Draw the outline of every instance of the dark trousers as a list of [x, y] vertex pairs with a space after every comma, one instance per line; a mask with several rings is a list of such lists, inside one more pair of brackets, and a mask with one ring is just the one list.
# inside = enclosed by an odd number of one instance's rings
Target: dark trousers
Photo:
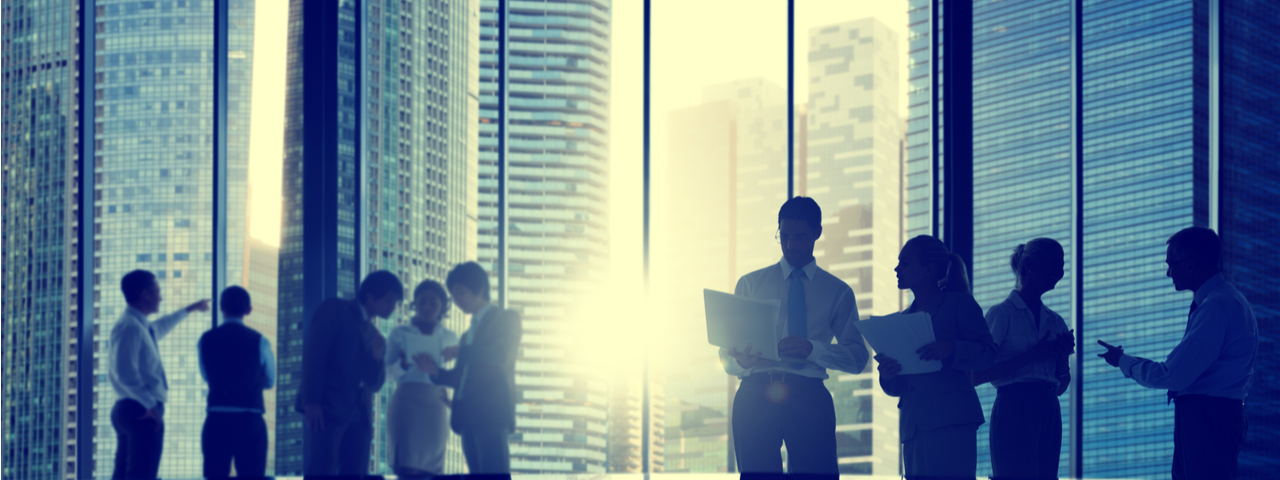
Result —
[[991, 415], [989, 442], [993, 474], [993, 479], [1057, 479], [1062, 442], [1062, 420], [1060, 404], [1054, 393], [1054, 385], [1043, 381], [1015, 383], [998, 388]]
[[463, 451], [470, 474], [508, 474], [510, 470], [508, 435], [509, 431], [505, 426], [496, 428], [481, 428], [464, 430], [460, 435]]
[[246, 412], [208, 412], [202, 431], [203, 476], [210, 479], [230, 477], [233, 460], [237, 477], [261, 477], [265, 474], [268, 440], [266, 425], [262, 414]]
[[1174, 398], [1175, 406], [1174, 456], [1172, 470], [1172, 480], [1233, 479], [1237, 478], [1237, 458], [1244, 443], [1247, 427], [1242, 400], [1200, 395], [1182, 395]]
[[[164, 427], [162, 422], [158, 427], [154, 420], [143, 420], [139, 418], [147, 413], [147, 409], [137, 401], [130, 399], [121, 399], [116, 402], [111, 411], [111, 419], [112, 425], [117, 434], [117, 449], [112, 479], [148, 480], [157, 478], [162, 452]], [[157, 404], [157, 410], [163, 418], [163, 404]]]
[[367, 474], [371, 455], [372, 427], [367, 418], [359, 418], [340, 420], [326, 414], [324, 429], [316, 432], [304, 424], [304, 475], [309, 476], [331, 476], [335, 475], [356, 476]]
[[832, 397], [821, 379], [781, 373], [761, 373], [744, 378], [734, 398], [732, 421], [733, 437], [738, 468], [745, 474], [769, 474], [782, 473], [783, 469], [780, 449], [785, 442], [788, 458], [788, 473], [834, 475], [839, 474], [835, 433], [836, 420]]

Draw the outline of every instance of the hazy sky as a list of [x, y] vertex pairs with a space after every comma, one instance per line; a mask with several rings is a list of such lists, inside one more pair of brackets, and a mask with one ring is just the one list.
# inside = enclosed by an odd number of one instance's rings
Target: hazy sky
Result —
[[[657, 164], [665, 150], [666, 118], [669, 110], [699, 104], [703, 86], [760, 76], [782, 87], [786, 86], [787, 37], [785, 0], [652, 0], [651, 96], [652, 156]], [[642, 181], [643, 4], [641, 0], [614, 1], [612, 49], [610, 231], [613, 275], [622, 291], [639, 285], [642, 256]], [[272, 244], [279, 244], [282, 173], [284, 99], [288, 1], [283, 0], [256, 1], [252, 127], [250, 151], [251, 235]], [[796, 100], [802, 104], [807, 97], [807, 33], [809, 29], [874, 16], [899, 32], [902, 78], [905, 83], [907, 0], [796, 0]]]

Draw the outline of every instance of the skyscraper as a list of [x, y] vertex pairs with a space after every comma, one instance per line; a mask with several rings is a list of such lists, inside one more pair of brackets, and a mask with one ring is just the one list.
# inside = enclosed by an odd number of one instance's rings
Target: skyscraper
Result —
[[[1072, 44], [1071, 1], [1008, 3], [975, 3], [973, 31], [974, 65], [973, 95], [974, 121], [974, 213], [973, 294], [985, 311], [1006, 298], [1017, 283], [1008, 263], [1013, 247], [1037, 237], [1052, 237], [1063, 245], [1068, 266], [1074, 256], [1072, 228], [1072, 102]], [[1069, 267], [1063, 280], [1043, 298], [1044, 304], [1071, 322], [1074, 281]], [[989, 423], [978, 430], [979, 474], [990, 475], [988, 440]], [[1063, 444], [1059, 474], [1069, 472], [1069, 416], [1064, 415]], [[997, 392], [988, 383], [977, 389], [988, 417]], [[1063, 412], [1070, 412], [1072, 395], [1059, 396]], [[1037, 13], [1028, 16], [1028, 7]]]
[[[808, 33], [809, 94], [804, 135], [805, 155], [797, 160], [803, 164], [804, 186], [797, 193], [814, 198], [824, 209], [823, 234], [814, 247], [817, 265], [848, 283], [855, 293], [860, 316], [885, 315], [902, 310], [900, 291], [892, 287], [898, 251], [902, 244], [901, 209], [901, 180], [898, 45], [897, 32], [875, 18], [866, 18], [813, 28]], [[837, 444], [841, 473], [889, 475], [898, 474], [897, 449], [884, 446], [896, 444], [897, 411], [889, 407], [898, 403], [878, 388], [873, 362], [860, 374], [831, 371], [827, 384], [835, 398], [837, 421]]]
[[932, 55], [934, 41], [932, 0], [908, 0], [907, 5], [909, 18], [908, 35], [908, 107], [905, 149], [905, 172], [903, 189], [905, 212], [902, 228], [906, 231], [905, 238], [932, 233], [933, 215], [932, 196], [933, 182], [932, 160], [933, 140], [933, 67]]
[[[101, 3], [95, 9], [96, 24], [77, 30], [75, 3], [5, 5], [7, 32], [6, 66], [5, 163], [6, 204], [27, 206], [6, 216], [5, 253], [21, 255], [6, 259], [5, 326], [7, 355], [27, 354], [11, 358], [8, 384], [31, 385], [27, 391], [6, 391], [6, 428], [15, 434], [8, 446], [6, 474], [31, 479], [110, 472], [116, 439], [108, 417], [117, 396], [106, 381], [95, 382], [94, 392], [76, 392], [75, 358], [68, 349], [76, 345], [72, 323], [79, 310], [70, 308], [76, 210], [71, 207], [78, 182], [71, 169], [80, 161], [93, 162], [94, 180], [94, 225], [93, 259], [94, 291], [93, 329], [97, 342], [105, 342], [125, 303], [116, 286], [123, 274], [138, 268], [155, 272], [167, 299], [162, 308], [175, 309], [210, 294], [211, 209], [206, 196], [212, 189], [213, 2]], [[160, 346], [170, 385], [166, 416], [166, 452], [159, 473], [167, 478], [200, 475], [199, 432], [205, 409], [193, 350], [197, 336], [211, 325], [208, 316], [197, 315], [174, 330]], [[248, 138], [254, 2], [240, 1], [230, 3], [227, 167], [230, 192], [244, 192]], [[93, 124], [93, 158], [76, 159], [76, 79], [80, 76], [76, 44], [95, 45], [94, 69]], [[96, 407], [94, 446], [74, 443], [75, 428], [64, 426], [78, 418], [74, 395], [93, 395]], [[244, 202], [229, 200], [226, 229], [240, 234], [244, 228]], [[80, 448], [94, 449], [95, 465], [78, 464], [74, 453]], [[238, 276], [242, 250], [229, 247], [231, 273]], [[110, 361], [101, 355], [93, 360], [96, 376], [105, 378]]]
[[[302, 472], [302, 416], [293, 411], [300, 379], [302, 344], [306, 325], [319, 303], [329, 297], [354, 298], [360, 280], [369, 272], [384, 269], [394, 272], [409, 288], [427, 277], [439, 280], [465, 255], [468, 170], [468, 80], [470, 3], [371, 1], [306, 2], [294, 0], [290, 7], [284, 174], [283, 238], [280, 252], [279, 319], [276, 473], [288, 476]], [[377, 400], [371, 472], [385, 472], [385, 404], [391, 384]], [[406, 318], [407, 306], [390, 319], [376, 322], [383, 333]], [[446, 465], [456, 473], [462, 466]]]
[[654, 277], [664, 302], [666, 348], [659, 362], [664, 364], [660, 381], [666, 394], [666, 424], [664, 436], [665, 472], [706, 473], [737, 471], [730, 422], [738, 378], [725, 374], [715, 347], [706, 343], [702, 288], [732, 292], [741, 275], [776, 262], [781, 254], [774, 237], [777, 208], [786, 200], [786, 90], [762, 78], [752, 78], [703, 87], [701, 104], [670, 111], [668, 121], [668, 151], [666, 157], [666, 205], [655, 241], [664, 261], [655, 265]]
[[3, 250], [3, 311], [0, 316], [3, 334], [3, 429], [4, 433], [3, 474], [6, 478], [56, 479], [77, 474], [73, 428], [76, 384], [72, 377], [77, 359], [73, 286], [77, 280], [73, 259], [75, 252], [76, 137], [78, 36], [71, 8], [6, 2], [2, 10], [3, 40]]
[[479, 216], [478, 260], [495, 280], [492, 300], [523, 313], [522, 351], [516, 365], [517, 407], [516, 433], [511, 437], [511, 467], [513, 472], [605, 472], [607, 452], [608, 380], [583, 370], [584, 364], [567, 356], [574, 346], [565, 342], [574, 300], [600, 294], [592, 288], [607, 279], [608, 151], [612, 2], [595, 0], [583, 2], [512, 3], [483, 0], [480, 13]]

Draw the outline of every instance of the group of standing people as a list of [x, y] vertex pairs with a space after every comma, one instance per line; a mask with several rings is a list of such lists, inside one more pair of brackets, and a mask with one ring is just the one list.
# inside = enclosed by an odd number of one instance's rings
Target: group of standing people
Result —
[[[478, 263], [468, 262], [454, 267], [443, 285], [433, 280], [422, 281], [413, 291], [414, 316], [409, 323], [395, 327], [385, 339], [373, 321], [393, 314], [404, 296], [403, 284], [387, 270], [370, 273], [361, 283], [355, 299], [330, 298], [321, 304], [305, 328], [301, 378], [295, 409], [304, 415], [304, 474], [311, 477], [364, 475], [368, 472], [373, 432], [373, 398], [388, 378], [397, 384], [388, 406], [387, 436], [390, 466], [400, 478], [428, 477], [442, 473], [449, 427], [460, 436], [470, 474], [505, 474], [509, 472], [508, 437], [515, 427], [514, 366], [522, 331], [519, 313], [490, 304], [488, 276]], [[225, 478], [234, 470], [238, 477], [262, 477], [265, 473], [268, 438], [262, 392], [275, 386], [275, 362], [269, 341], [242, 321], [252, 311], [251, 297], [242, 287], [232, 286], [220, 295], [221, 325], [203, 334], [197, 345], [201, 375], [209, 385], [206, 420], [202, 434], [203, 474], [206, 478]], [[122, 278], [121, 289], [129, 306], [114, 325], [109, 345], [110, 381], [119, 398], [110, 414], [118, 440], [113, 479], [156, 479], [163, 449], [164, 412], [168, 386], [157, 343], [191, 313], [208, 311], [209, 300], [200, 300], [172, 314], [148, 322], [148, 316], [159, 311], [162, 293], [153, 273], [137, 269]], [[451, 302], [472, 317], [470, 327], [461, 337], [441, 324]]]
[[[427, 477], [442, 473], [448, 427], [460, 436], [470, 474], [504, 474], [509, 472], [508, 437], [515, 425], [514, 365], [522, 331], [519, 313], [490, 304], [488, 276], [480, 265], [470, 261], [453, 268], [443, 285], [428, 279], [414, 288], [414, 316], [410, 323], [395, 327], [387, 340], [372, 322], [373, 317], [389, 318], [404, 296], [403, 285], [390, 271], [371, 272], [361, 284], [356, 300], [330, 299], [321, 304], [305, 333], [302, 378], [296, 409], [305, 415], [304, 472], [307, 476], [354, 476], [367, 474], [373, 430], [373, 399], [388, 377], [397, 384], [387, 410], [389, 465], [400, 478]], [[472, 317], [471, 326], [461, 337], [440, 324], [451, 302]], [[456, 360], [453, 369], [444, 368], [445, 362]], [[446, 387], [453, 389], [454, 397], [451, 401]]]
[[[898, 255], [897, 288], [911, 290], [914, 298], [904, 313], [929, 313], [935, 341], [917, 350], [920, 360], [941, 361], [941, 371], [905, 375], [898, 360], [877, 354], [880, 389], [898, 399], [902, 470], [907, 478], [975, 478], [977, 463], [977, 429], [986, 420], [974, 386], [989, 382], [998, 390], [992, 411], [989, 441], [994, 479], [1058, 479], [1062, 431], [1060, 397], [1072, 381], [1068, 358], [1075, 350], [1075, 337], [1062, 316], [1045, 306], [1041, 298], [1064, 277], [1065, 254], [1058, 241], [1041, 237], [1015, 247], [1009, 262], [1017, 283], [1007, 298], [984, 313], [972, 296], [964, 261], [935, 237], [923, 235], [908, 240]], [[857, 328], [859, 318], [852, 288], [817, 266], [812, 250], [822, 234], [820, 207], [811, 198], [795, 197], [783, 204], [778, 215], [778, 240], [784, 257], [777, 263], [742, 276], [735, 294], [782, 303], [777, 326], [780, 361], [765, 360], [748, 345], [744, 351], [720, 349], [725, 371], [742, 379], [733, 402], [732, 432], [739, 470], [747, 474], [782, 474], [781, 446], [786, 445], [788, 473], [838, 475], [834, 405], [822, 382], [829, 368], [855, 374], [865, 370], [870, 355]], [[1098, 355], [1144, 387], [1169, 390], [1169, 399], [1176, 404], [1173, 479], [1235, 478], [1236, 460], [1245, 438], [1243, 401], [1253, 380], [1258, 344], [1257, 325], [1247, 300], [1221, 276], [1221, 243], [1212, 229], [1191, 226], [1168, 239], [1167, 272], [1177, 291], [1195, 291], [1186, 333], [1164, 363], [1125, 355], [1122, 348], [1098, 341], [1108, 352]]]

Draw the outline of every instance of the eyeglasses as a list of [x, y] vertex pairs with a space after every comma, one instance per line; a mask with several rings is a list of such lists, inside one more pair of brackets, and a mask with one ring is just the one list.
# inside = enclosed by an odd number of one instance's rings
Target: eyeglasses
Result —
[[779, 231], [775, 232], [775, 241], [780, 244], [784, 244], [788, 242], [792, 242], [801, 243], [801, 244], [814, 242], [815, 238], [809, 234], [795, 234], [793, 235], [783, 234]]

